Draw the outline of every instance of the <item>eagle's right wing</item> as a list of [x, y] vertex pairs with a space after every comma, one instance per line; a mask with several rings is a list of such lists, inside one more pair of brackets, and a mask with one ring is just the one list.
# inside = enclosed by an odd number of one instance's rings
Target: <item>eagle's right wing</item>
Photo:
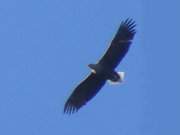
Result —
[[128, 19], [124, 21], [123, 21], [120, 26], [113, 40], [112, 41], [110, 46], [105, 54], [101, 59], [99, 62], [99, 64], [109, 68], [112, 69], [114, 69], [119, 63], [123, 58], [127, 52], [130, 46], [132, 40], [136, 32], [135, 29], [136, 24], [135, 23], [132, 19]]
[[105, 84], [106, 80], [102, 78], [102, 77], [95, 74], [91, 73], [87, 78], [78, 85], [70, 96], [68, 100], [66, 102], [64, 108], [64, 113], [68, 113], [70, 114], [76, 111], [77, 111], [91, 99], [95, 96], [102, 87]]

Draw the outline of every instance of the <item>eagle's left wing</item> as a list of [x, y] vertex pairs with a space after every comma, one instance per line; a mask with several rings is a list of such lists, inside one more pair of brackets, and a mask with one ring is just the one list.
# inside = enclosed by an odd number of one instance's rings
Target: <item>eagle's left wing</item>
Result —
[[64, 108], [64, 113], [68, 113], [70, 114], [74, 112], [80, 110], [78, 109], [87, 103], [87, 102], [95, 96], [104, 84], [105, 84], [106, 80], [102, 78], [102, 76], [97, 75], [93, 73], [91, 73], [88, 77], [77, 86], [69, 98], [66, 102]]

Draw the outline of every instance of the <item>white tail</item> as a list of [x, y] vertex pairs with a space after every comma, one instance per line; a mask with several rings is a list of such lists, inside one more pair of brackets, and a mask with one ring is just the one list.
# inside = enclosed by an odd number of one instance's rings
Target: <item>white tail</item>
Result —
[[120, 80], [118, 81], [123, 82], [125, 77], [125, 72], [118, 72], [119, 77], [120, 75]]
[[113, 84], [119, 84], [123, 82], [125, 77], [125, 72], [118, 72], [118, 74], [120, 77], [120, 78], [117, 82], [113, 82], [110, 80], [108, 80], [109, 84], [115, 85]]

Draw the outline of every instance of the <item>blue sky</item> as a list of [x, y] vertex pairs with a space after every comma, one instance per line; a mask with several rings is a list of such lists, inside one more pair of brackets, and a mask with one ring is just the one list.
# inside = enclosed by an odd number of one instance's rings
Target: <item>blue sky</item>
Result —
[[[0, 134], [5, 135], [47, 135], [51, 134], [56, 135], [85, 135], [99, 134], [108, 135], [165, 135], [180, 135], [180, 114], [180, 82], [180, 63], [177, 59], [180, 58], [180, 43], [179, 39], [180, 31], [179, 27], [180, 19], [178, 15], [180, 2], [176, 0], [169, 1], [159, 0], [144, 1], [144, 0], [79, 0], [33, 0], [29, 1], [19, 0], [0, 1], [0, 83]], [[129, 52], [117, 69], [126, 72], [125, 82], [121, 85], [111, 86], [107, 84], [97, 96], [77, 113], [71, 116], [64, 115], [62, 112], [64, 103], [76, 85], [89, 74], [88, 64], [96, 62], [103, 54], [114, 35], [121, 21], [129, 17], [132, 18], [137, 22], [137, 33]]]

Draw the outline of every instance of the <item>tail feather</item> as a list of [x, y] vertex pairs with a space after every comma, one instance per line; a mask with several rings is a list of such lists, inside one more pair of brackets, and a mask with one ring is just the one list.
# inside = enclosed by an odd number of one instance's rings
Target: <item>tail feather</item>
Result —
[[118, 72], [118, 74], [120, 78], [118, 81], [114, 82], [110, 80], [108, 80], [109, 84], [115, 85], [113, 84], [119, 84], [123, 82], [125, 77], [125, 72]]
[[123, 82], [125, 77], [125, 72], [118, 72], [119, 77], [120, 75], [120, 80], [118, 81]]

